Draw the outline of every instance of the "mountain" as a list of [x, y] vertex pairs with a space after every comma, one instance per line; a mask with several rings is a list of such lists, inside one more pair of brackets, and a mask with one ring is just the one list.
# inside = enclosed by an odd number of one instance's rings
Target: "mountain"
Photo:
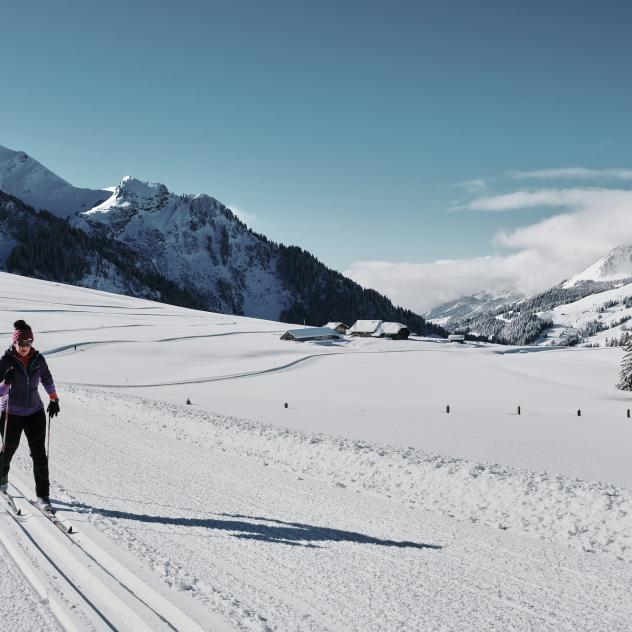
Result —
[[[413, 332], [446, 335], [443, 330], [410, 311], [393, 305], [386, 297], [373, 290], [367, 290], [337, 272], [326, 267], [311, 254], [297, 247], [278, 244], [251, 230], [222, 203], [209, 195], [175, 195], [164, 184], [143, 182], [127, 176], [112, 190], [77, 189], [23, 153], [3, 149], [0, 176], [4, 192], [0, 198], [0, 217], [4, 230], [0, 238], [0, 265], [10, 272], [144, 297], [219, 312], [316, 325], [332, 320], [352, 322], [359, 318], [390, 320], [405, 323]], [[50, 212], [37, 213], [36, 208], [55, 209]], [[19, 178], [15, 166], [22, 164]], [[91, 203], [87, 210], [77, 209]]]
[[109, 197], [110, 192], [106, 190], [97, 190], [76, 188], [22, 151], [14, 151], [0, 145], [0, 190], [16, 197], [37, 209], [45, 209], [61, 217], [66, 217], [74, 213], [92, 208]]
[[153, 265], [140, 261], [134, 251], [121, 242], [88, 236], [85, 232], [69, 226], [67, 221], [45, 211], [38, 212], [20, 200], [0, 191], [0, 267], [6, 271], [30, 277], [61, 282], [165, 302], [186, 307], [204, 309], [205, 305], [201, 297], [191, 289], [180, 287], [160, 274]]
[[490, 312], [500, 307], [514, 302], [524, 297], [513, 289], [505, 289], [484, 290], [472, 295], [461, 297], [453, 301], [449, 301], [430, 310], [423, 315], [427, 320], [447, 328], [452, 324], [480, 313]]
[[570, 288], [584, 281], [605, 282], [632, 278], [632, 245], [621, 245], [614, 248], [583, 271], [565, 282], [563, 288]]
[[632, 285], [630, 278], [619, 281], [601, 281], [579, 280], [570, 288], [563, 283], [531, 296], [486, 312], [482, 312], [451, 323], [448, 329], [454, 333], [464, 333], [474, 337], [504, 344], [526, 345], [530, 344], [568, 346], [582, 343], [591, 346], [620, 344], [627, 335], [627, 322], [632, 316]]
[[156, 267], [166, 277], [182, 287], [194, 287], [211, 310], [221, 312], [241, 314], [263, 318], [277, 318], [293, 304], [294, 297], [279, 277], [277, 247], [266, 239], [248, 229], [228, 208], [212, 197], [205, 195], [174, 195], [163, 184], [142, 182], [126, 176], [106, 200], [92, 209], [69, 218], [69, 223], [90, 235], [106, 240], [113, 240], [123, 243], [135, 251], [141, 260]]

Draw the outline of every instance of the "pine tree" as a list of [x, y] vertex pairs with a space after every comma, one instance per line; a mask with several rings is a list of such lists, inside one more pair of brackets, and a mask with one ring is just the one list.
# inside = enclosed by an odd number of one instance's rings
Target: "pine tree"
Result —
[[621, 390], [632, 391], [632, 341], [628, 340], [624, 346], [625, 354], [622, 360], [621, 364], [619, 381], [616, 387]]

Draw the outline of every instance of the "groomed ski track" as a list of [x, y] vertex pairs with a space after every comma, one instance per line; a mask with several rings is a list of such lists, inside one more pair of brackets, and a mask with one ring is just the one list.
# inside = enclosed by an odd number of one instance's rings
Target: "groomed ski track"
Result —
[[[66, 384], [82, 387], [94, 387], [110, 389], [146, 388], [192, 384], [198, 384], [257, 376], [284, 371], [290, 369], [308, 361], [323, 358], [339, 357], [343, 358], [350, 354], [362, 354], [421, 353], [428, 353], [428, 351], [405, 349], [407, 350], [379, 351], [348, 351], [343, 353], [339, 351], [308, 354], [289, 362], [258, 370], [246, 372], [234, 373], [214, 376], [194, 378], [186, 380], [137, 384], [133, 383], [121, 384], [108, 384], [77, 382], [71, 382]], [[74, 346], [79, 347], [87, 345], [106, 344], [113, 344], [120, 341], [109, 341], [100, 343], [81, 343], [77, 345], [69, 345], [45, 354], [50, 355], [67, 350]], [[243, 333], [258, 333], [256, 332], [239, 332]], [[231, 334], [217, 334], [223, 336]]]
[[[60, 628], [68, 632], [95, 630], [152, 632], [166, 630], [187, 630], [202, 632], [205, 628], [181, 610], [148, 584], [134, 574], [85, 533], [64, 534], [30, 502], [34, 498], [26, 485], [14, 476], [9, 490], [22, 514], [17, 516], [5, 511], [0, 526], [0, 543], [23, 577], [42, 601], [49, 607]], [[60, 518], [67, 520], [75, 518], [82, 522], [81, 517], [73, 512], [60, 510]], [[218, 619], [212, 629], [227, 629], [226, 625]]]
[[[625, 631], [632, 620], [632, 604], [628, 598], [632, 577], [631, 565], [606, 556], [589, 554], [519, 534], [455, 520], [386, 497], [274, 465], [251, 453], [247, 443], [235, 452], [213, 442], [211, 428], [173, 407], [122, 394], [75, 387], [65, 390], [63, 419], [54, 422], [52, 443], [53, 497], [73, 511], [79, 535], [95, 530], [110, 541], [108, 550], [113, 556], [118, 548], [137, 560], [135, 569], [155, 588], [157, 580], [173, 598], [188, 599], [215, 619], [202, 623], [203, 629], [339, 631], [408, 630]], [[107, 577], [101, 579], [115, 597], [151, 617], [151, 612], [122, 592]], [[51, 546], [61, 544], [66, 555], [73, 548], [52, 525], [45, 525]], [[28, 471], [29, 461], [24, 452], [15, 466]], [[161, 622], [154, 617], [150, 627], [161, 630]], [[31, 477], [20, 472], [21, 481]], [[223, 627], [214, 625], [219, 616]]]

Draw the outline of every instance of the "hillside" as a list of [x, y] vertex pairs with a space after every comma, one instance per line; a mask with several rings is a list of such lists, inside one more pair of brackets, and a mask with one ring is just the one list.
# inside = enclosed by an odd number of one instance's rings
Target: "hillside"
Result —
[[[213, 311], [315, 325], [333, 320], [351, 323], [362, 317], [401, 322], [417, 333], [445, 335], [445, 331], [410, 311], [394, 306], [389, 299], [375, 291], [365, 289], [339, 273], [326, 267], [311, 254], [297, 247], [278, 244], [251, 230], [222, 203], [208, 195], [174, 195], [163, 184], [143, 182], [127, 176], [113, 190], [95, 191], [76, 189], [25, 154], [2, 148], [0, 164], [0, 181], [5, 192], [0, 202], [7, 228], [0, 241], [0, 263], [7, 271], [157, 299], [179, 305], [202, 307]], [[77, 202], [83, 207], [92, 202], [99, 202], [88, 210], [77, 212]], [[38, 204], [35, 209], [18, 196], [24, 195]], [[35, 212], [48, 207], [55, 209], [52, 214]], [[18, 208], [14, 221], [9, 217]], [[22, 184], [28, 180], [28, 191]], [[16, 171], [15, 164], [24, 165]]]
[[440, 326], [449, 328], [453, 324], [475, 316], [493, 311], [524, 298], [514, 289], [495, 289], [493, 290], [483, 290], [472, 295], [461, 297], [453, 301], [449, 301], [434, 308], [423, 314], [424, 318]]
[[448, 329], [453, 332], [466, 333], [475, 338], [506, 344], [526, 345], [531, 344], [570, 346], [578, 344], [597, 345], [618, 345], [627, 333], [627, 321], [630, 317], [629, 308], [632, 303], [631, 263], [632, 249], [628, 246], [619, 246], [580, 273], [554, 287], [526, 298], [486, 311], [479, 312], [462, 319], [451, 320]]

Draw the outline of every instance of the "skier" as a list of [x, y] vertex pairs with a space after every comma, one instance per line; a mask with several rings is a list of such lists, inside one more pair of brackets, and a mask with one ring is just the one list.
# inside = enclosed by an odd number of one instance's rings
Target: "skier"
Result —
[[23, 320], [14, 322], [13, 343], [4, 353], [0, 359], [0, 376], [4, 376], [0, 387], [0, 429], [5, 440], [0, 455], [0, 491], [6, 493], [8, 486], [8, 476], [11, 460], [18, 447], [23, 430], [27, 438], [33, 463], [37, 502], [46, 509], [50, 509], [48, 460], [45, 443], [46, 433], [46, 418], [43, 404], [39, 396], [38, 387], [41, 382], [51, 399], [46, 410], [52, 418], [59, 414], [60, 408], [53, 379], [45, 359], [32, 345], [34, 337], [31, 327]]

